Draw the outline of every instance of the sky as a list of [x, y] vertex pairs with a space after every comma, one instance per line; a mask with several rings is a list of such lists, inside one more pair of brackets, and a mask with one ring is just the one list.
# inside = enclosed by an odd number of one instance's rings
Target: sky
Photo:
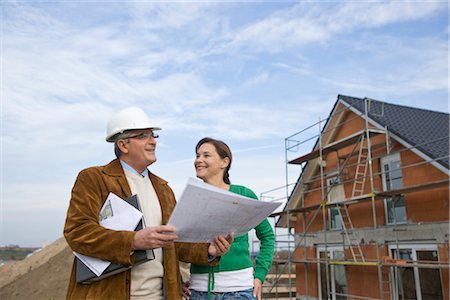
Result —
[[286, 153], [285, 138], [327, 117], [339, 94], [363, 98], [367, 97], [397, 104], [448, 112], [449, 58], [449, 6], [447, 1], [149, 1], [13, 1], [3, 0], [1, 4], [1, 39], [0, 100], [1, 126], [0, 245], [43, 246], [61, 237], [72, 187], [78, 172], [87, 167], [106, 164], [114, 158], [113, 146], [105, 141], [106, 123], [114, 112], [129, 106], [140, 106], [162, 130], [158, 139], [157, 160], [149, 169], [169, 182], [178, 198], [189, 177], [195, 177], [193, 165], [196, 142], [206, 136], [224, 140], [233, 150], [233, 162], [230, 172], [231, 182], [251, 188], [258, 196], [275, 188], [274, 198], [286, 196], [285, 184], [295, 182], [301, 171], [285, 164], [286, 157], [299, 155], [311, 149], [299, 149], [299, 153]]

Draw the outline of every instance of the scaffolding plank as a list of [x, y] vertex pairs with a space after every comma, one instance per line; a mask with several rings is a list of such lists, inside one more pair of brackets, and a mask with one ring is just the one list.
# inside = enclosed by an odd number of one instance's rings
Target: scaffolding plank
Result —
[[[377, 200], [391, 197], [397, 195], [429, 189], [435, 188], [447, 185], [449, 184], [449, 179], [441, 180], [417, 185], [409, 186], [404, 188], [393, 190], [380, 192], [376, 192], [373, 194], [367, 194], [346, 199], [341, 201], [330, 203], [324, 204], [327, 206], [350, 205], [358, 203], [363, 201], [370, 200], [374, 196]], [[300, 208], [290, 209], [289, 212], [291, 214], [296, 214], [304, 212], [312, 211], [322, 206], [322, 204], [318, 204]], [[270, 215], [269, 217], [274, 217], [282, 215], [287, 214], [287, 211], [282, 211]]]
[[[316, 204], [318, 205], [314, 205], [306, 207], [298, 208], [294, 209], [290, 209], [289, 212], [289, 213], [293, 214], [310, 211], [314, 210], [320, 207], [322, 205], [320, 204]], [[274, 213], [268, 216], [270, 217], [274, 217], [282, 215], [287, 214], [287, 211], [283, 211], [275, 213]]]
[[[365, 130], [362, 130], [340, 140], [331, 143], [327, 145], [322, 148], [322, 155], [325, 155], [339, 149], [341, 149], [357, 142], [361, 136], [361, 135], [365, 134]], [[316, 150], [295, 159], [288, 162], [291, 164], [300, 164], [306, 161], [320, 157], [320, 149], [316, 149]], [[379, 129], [372, 128], [368, 130], [370, 135], [384, 133], [384, 131]]]
[[411, 268], [415, 267], [419, 268], [442, 269], [450, 269], [450, 264], [445, 261], [441, 262], [437, 262], [433, 261], [427, 262], [408, 261], [402, 264], [390, 263], [386, 263], [381, 261], [377, 262], [378, 261], [362, 262], [356, 262], [348, 260], [342, 260], [338, 261], [328, 260], [330, 261], [315, 259], [305, 259], [299, 260], [293, 259], [295, 260], [291, 260], [291, 263], [298, 264], [318, 264], [343, 265], [366, 266], [376, 266], [380, 265], [384, 267], [390, 267]]
[[[318, 149], [307, 154], [290, 161], [288, 162], [291, 164], [300, 164], [306, 161], [308, 161], [316, 158], [320, 156], [320, 152]], [[323, 154], [326, 154], [324, 150]]]
[[401, 194], [403, 194], [413, 192], [440, 187], [449, 184], [449, 179], [445, 179], [443, 180], [437, 181], [421, 184], [410, 186], [400, 189], [393, 190], [380, 192], [377, 193], [377, 197], [386, 198]]
[[[371, 199], [374, 194], [364, 194], [366, 195], [357, 196], [352, 198], [348, 198], [341, 201], [327, 203], [324, 205], [329, 206], [338, 206], [343, 204], [346, 205], [350, 205], [358, 203], [361, 201]], [[305, 207], [293, 209], [289, 209], [289, 213], [294, 214], [304, 212], [312, 211], [322, 206], [321, 204], [315, 204], [317, 205], [313, 205]], [[286, 214], [287, 212], [288, 211], [283, 211], [281, 212], [274, 213], [269, 216], [269, 217], [273, 217]]]

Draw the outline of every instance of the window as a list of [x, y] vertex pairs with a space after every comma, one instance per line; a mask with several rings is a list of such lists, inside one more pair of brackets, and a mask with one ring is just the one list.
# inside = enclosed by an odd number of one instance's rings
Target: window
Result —
[[[383, 189], [386, 191], [399, 189], [403, 188], [403, 180], [400, 157], [399, 153], [395, 153], [381, 159], [382, 171], [383, 169], [382, 177]], [[406, 210], [405, 203], [404, 199], [402, 195], [398, 195], [390, 198], [385, 199], [386, 216], [387, 224], [404, 223], [407, 221], [406, 214]]]
[[[327, 199], [329, 203], [332, 203], [345, 200], [345, 195], [344, 188], [340, 181], [338, 176], [335, 176], [327, 178]], [[329, 225], [331, 229], [339, 230], [343, 228], [342, 224], [342, 220], [339, 211], [339, 207], [332, 207], [328, 209], [329, 217]]]
[[[347, 299], [348, 289], [347, 285], [346, 270], [345, 265], [329, 265], [328, 274], [328, 285], [327, 282], [327, 271], [325, 263], [319, 263], [318, 265], [319, 299], [340, 300]], [[331, 247], [327, 247], [326, 252], [324, 247], [318, 247], [318, 257], [323, 260], [327, 258], [331, 260], [344, 260], [344, 251], [342, 246], [335, 246]], [[331, 292], [327, 293], [328, 288]]]
[[329, 209], [330, 219], [330, 229], [338, 230], [343, 229], [341, 216], [340, 216], [339, 212], [339, 208], [335, 207], [333, 207]]
[[[395, 299], [416, 299], [420, 300], [433, 299], [443, 299], [443, 294], [442, 290], [440, 269], [409, 267], [397, 268], [393, 275], [396, 284], [390, 284], [393, 288], [393, 294]], [[438, 254], [436, 245], [423, 245], [417, 244], [415, 245], [406, 245], [392, 246], [389, 247], [392, 257], [400, 259], [413, 261], [418, 260], [424, 262], [429, 261], [438, 262]]]

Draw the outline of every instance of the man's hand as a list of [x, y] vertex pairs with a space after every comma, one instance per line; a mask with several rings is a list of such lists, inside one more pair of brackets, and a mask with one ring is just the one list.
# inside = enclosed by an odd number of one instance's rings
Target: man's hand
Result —
[[164, 247], [175, 241], [178, 237], [176, 234], [176, 230], [174, 227], [166, 225], [159, 225], [161, 226], [149, 227], [145, 228], [136, 232], [132, 245], [132, 250], [146, 250]]
[[262, 284], [261, 280], [256, 278], [255, 280], [254, 278], [254, 286], [253, 295], [257, 300], [261, 300]]
[[208, 249], [208, 254], [212, 256], [222, 256], [228, 252], [232, 243], [234, 240], [234, 232], [231, 233], [225, 237], [221, 235], [215, 238], [213, 242], [210, 245]]

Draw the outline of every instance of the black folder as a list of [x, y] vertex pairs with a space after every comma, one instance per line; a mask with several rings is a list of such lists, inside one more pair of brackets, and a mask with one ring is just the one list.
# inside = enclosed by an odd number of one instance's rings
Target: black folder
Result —
[[[76, 277], [77, 283], [90, 284], [96, 281], [100, 280], [127, 270], [133, 267], [131, 266], [127, 266], [114, 263], [111, 263], [105, 271], [99, 276], [98, 276], [87, 266], [79, 259], [76, 256]], [[133, 254], [134, 261], [134, 265], [137, 265], [146, 262], [155, 258], [153, 250], [135, 250]], [[137, 195], [134, 195], [124, 200], [126, 201], [140, 211], [141, 211]], [[144, 224], [143, 217], [134, 230], [137, 231], [143, 229]]]

